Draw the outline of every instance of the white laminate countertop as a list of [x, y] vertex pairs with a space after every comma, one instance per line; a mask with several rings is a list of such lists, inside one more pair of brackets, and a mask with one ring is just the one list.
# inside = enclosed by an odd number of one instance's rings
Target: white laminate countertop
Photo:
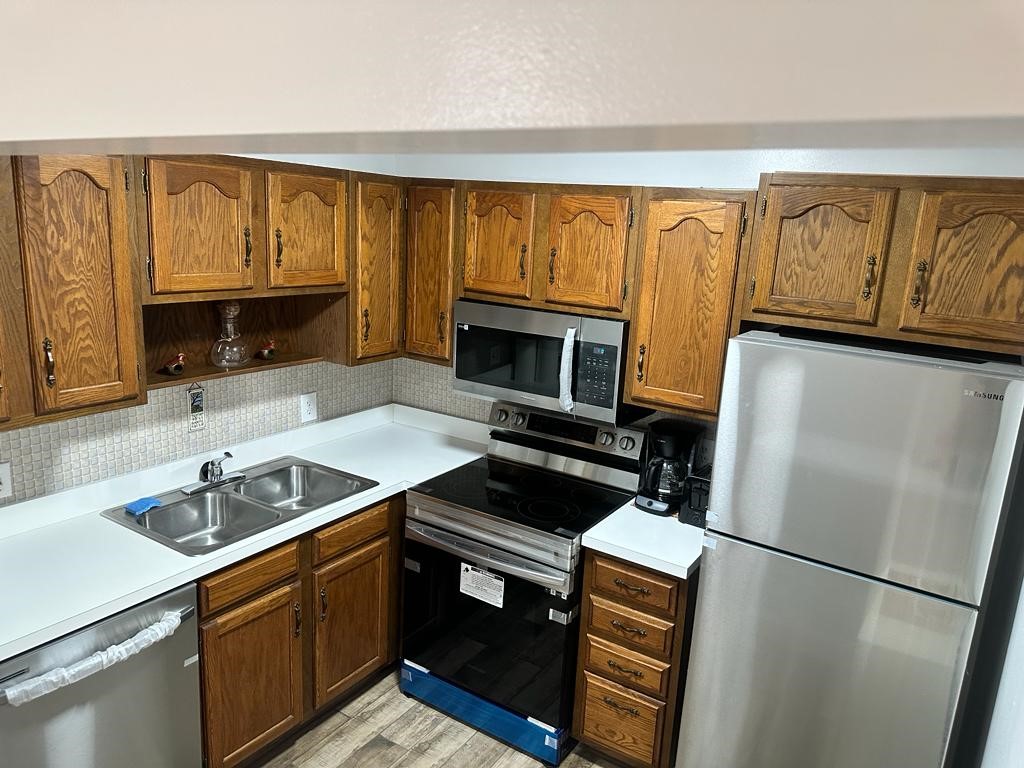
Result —
[[294, 519], [206, 555], [187, 556], [99, 515], [101, 511], [146, 495], [162, 493], [195, 481], [200, 463], [222, 452], [217, 451], [36, 499], [0, 509], [0, 660], [7, 659], [147, 600], [399, 493], [408, 487], [480, 457], [486, 452], [487, 425], [398, 405], [390, 405], [224, 448], [233, 454], [227, 472], [290, 454], [378, 481], [374, 488]]
[[704, 529], [680, 522], [675, 516], [664, 517], [651, 514], [636, 507], [630, 502], [617, 510], [582, 535], [582, 546], [683, 579], [688, 578], [697, 567], [702, 553]]

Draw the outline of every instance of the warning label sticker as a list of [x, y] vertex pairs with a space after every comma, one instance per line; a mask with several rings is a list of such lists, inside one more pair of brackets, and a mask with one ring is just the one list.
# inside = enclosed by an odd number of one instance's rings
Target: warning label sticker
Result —
[[461, 563], [460, 582], [460, 592], [467, 595], [499, 608], [503, 607], [504, 579], [487, 571], [465, 563]]

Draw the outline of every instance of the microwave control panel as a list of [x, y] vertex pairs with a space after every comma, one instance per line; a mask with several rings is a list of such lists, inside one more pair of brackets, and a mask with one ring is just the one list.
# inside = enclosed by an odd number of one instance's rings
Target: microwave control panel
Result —
[[576, 398], [579, 402], [609, 408], [614, 406], [617, 383], [617, 370], [618, 348], [612, 345], [580, 342], [577, 365]]

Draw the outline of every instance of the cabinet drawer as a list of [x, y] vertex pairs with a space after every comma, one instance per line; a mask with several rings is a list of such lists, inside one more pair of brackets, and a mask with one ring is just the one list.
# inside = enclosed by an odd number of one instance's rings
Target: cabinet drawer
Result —
[[581, 726], [581, 736], [584, 741], [603, 749], [607, 749], [611, 754], [648, 765], [654, 765], [664, 723], [665, 704], [605, 680], [589, 672], [584, 672]]
[[355, 514], [336, 524], [316, 532], [313, 536], [313, 552], [314, 562], [318, 564], [339, 554], [387, 532], [389, 525], [389, 503], [387, 502]]
[[670, 655], [675, 627], [673, 622], [639, 612], [596, 595], [588, 595], [590, 611], [589, 628], [615, 640], [664, 658]]
[[670, 664], [648, 657], [637, 652], [588, 633], [585, 637], [582, 652], [585, 666], [609, 679], [641, 691], [665, 698], [668, 694]]
[[297, 573], [298, 569], [298, 541], [294, 541], [255, 557], [200, 581], [200, 612], [205, 616], [235, 603]]
[[675, 614], [678, 598], [679, 584], [677, 580], [656, 574], [647, 570], [594, 554], [592, 560], [592, 584], [594, 588], [614, 596], [621, 602], [638, 607], [644, 610], [654, 610], [670, 614]]

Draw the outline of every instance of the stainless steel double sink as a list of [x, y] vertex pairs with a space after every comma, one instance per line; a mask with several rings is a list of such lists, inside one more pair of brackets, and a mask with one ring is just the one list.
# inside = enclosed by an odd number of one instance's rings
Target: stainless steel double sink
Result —
[[176, 490], [157, 496], [162, 505], [138, 515], [129, 514], [123, 506], [104, 511], [102, 515], [184, 554], [197, 555], [215, 550], [304, 514], [378, 485], [375, 481], [293, 457], [285, 457], [244, 470], [244, 476], [217, 485], [191, 496]]

